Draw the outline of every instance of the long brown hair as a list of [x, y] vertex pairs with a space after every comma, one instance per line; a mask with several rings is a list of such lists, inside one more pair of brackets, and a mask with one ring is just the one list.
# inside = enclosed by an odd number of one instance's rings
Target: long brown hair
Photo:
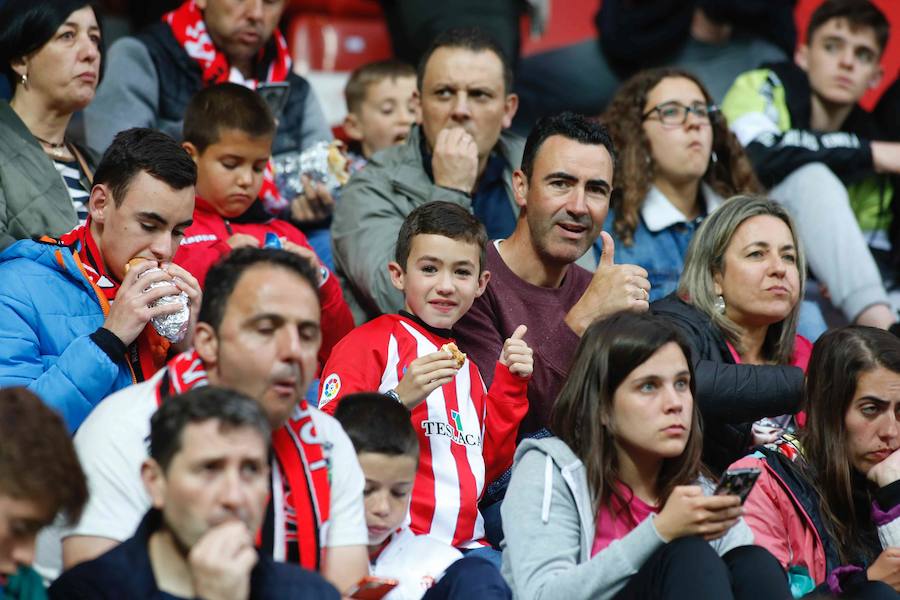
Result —
[[[610, 506], [613, 495], [623, 507], [632, 500], [623, 496], [616, 484], [619, 479], [619, 465], [613, 403], [614, 393], [628, 375], [667, 343], [676, 343], [684, 353], [690, 374], [690, 393], [695, 396], [694, 374], [690, 348], [679, 332], [666, 320], [655, 315], [622, 312], [590, 325], [583, 335], [567, 380], [551, 412], [550, 423], [552, 432], [566, 443], [585, 466], [595, 510], [602, 505]], [[663, 505], [675, 486], [695, 483], [700, 473], [702, 440], [699, 410], [695, 401], [692, 408], [691, 430], [683, 453], [677, 457], [664, 460], [657, 484], [659, 504]]]
[[869, 514], [858, 514], [853, 500], [852, 467], [847, 450], [848, 438], [845, 423], [846, 415], [856, 391], [859, 377], [879, 367], [900, 374], [900, 339], [886, 331], [869, 327], [851, 326], [824, 333], [815, 344], [809, 364], [804, 395], [804, 405], [807, 411], [807, 424], [799, 435], [805, 458], [801, 472], [819, 493], [819, 505], [824, 524], [833, 541], [842, 564], [853, 562], [868, 554], [862, 541], [865, 537], [861, 523]]
[[[628, 246], [633, 245], [633, 235], [638, 223], [640, 209], [651, 187], [655, 170], [650, 144], [643, 129], [643, 116], [647, 97], [660, 81], [666, 78], [685, 78], [695, 83], [701, 91], [707, 103], [712, 104], [713, 99], [700, 81], [689, 72], [678, 68], [667, 67], [640, 71], [622, 85], [601, 117], [602, 123], [608, 128], [618, 154], [614, 177], [615, 185], [610, 202], [611, 208], [615, 211], [614, 232]], [[764, 190], [756, 178], [751, 164], [738, 141], [728, 128], [725, 118], [719, 113], [711, 119], [712, 135], [712, 150], [716, 157], [702, 178], [718, 195], [727, 197], [740, 193], [760, 193]]]

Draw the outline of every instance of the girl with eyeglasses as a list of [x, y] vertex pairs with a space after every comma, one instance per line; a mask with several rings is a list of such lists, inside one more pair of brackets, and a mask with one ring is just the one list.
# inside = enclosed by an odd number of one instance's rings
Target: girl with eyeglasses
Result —
[[[759, 193], [762, 189], [742, 148], [719, 113], [709, 93], [694, 75], [677, 67], [640, 71], [621, 86], [602, 118], [612, 137], [618, 153], [611, 204], [603, 229], [613, 235], [616, 261], [639, 265], [647, 270], [651, 287], [649, 301], [654, 301], [672, 293], [677, 287], [688, 245], [701, 220], [718, 207], [723, 199], [739, 193]], [[600, 238], [594, 246], [598, 257], [602, 251], [602, 242]]]

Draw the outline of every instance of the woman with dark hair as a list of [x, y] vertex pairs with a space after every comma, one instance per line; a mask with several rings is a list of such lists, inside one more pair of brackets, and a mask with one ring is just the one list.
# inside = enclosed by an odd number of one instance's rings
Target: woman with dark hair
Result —
[[95, 12], [87, 0], [7, 0], [0, 9], [0, 66], [14, 93], [9, 103], [0, 101], [0, 251], [17, 240], [45, 235], [58, 236], [86, 221], [95, 158], [66, 138], [66, 130], [73, 113], [85, 108], [93, 99], [100, 76], [101, 50], [101, 34]]
[[788, 598], [787, 578], [771, 555], [752, 544], [754, 539], [741, 519], [740, 498], [731, 495], [715, 496], [710, 482], [701, 475], [701, 425], [693, 398], [694, 382], [689, 347], [677, 330], [663, 319], [647, 314], [620, 313], [591, 325], [583, 335], [569, 377], [553, 409], [550, 426], [557, 437], [524, 440], [517, 450], [510, 485], [502, 507], [504, 534], [503, 573], [516, 598], [616, 599], [639, 598]]
[[[601, 118], [613, 139], [617, 152], [613, 191], [608, 214], [603, 229], [613, 236], [616, 260], [646, 268], [651, 286], [650, 302], [663, 297], [676, 290], [688, 245], [703, 218], [717, 208], [725, 198], [742, 193], [757, 193], [762, 191], [747, 157], [702, 83], [692, 73], [676, 68], [660, 68], [638, 72], [621, 86]], [[603, 248], [599, 239], [595, 246], [598, 259]]]
[[798, 424], [794, 416], [800, 405], [804, 370], [811, 350], [810, 342], [797, 334], [800, 302], [805, 289], [806, 261], [790, 216], [782, 206], [763, 198], [740, 196], [726, 200], [718, 210], [704, 220], [689, 246], [677, 292], [651, 304], [651, 310], [681, 328], [692, 348], [697, 380], [696, 398], [704, 419], [704, 462], [716, 473], [745, 454], [750, 446], [773, 441], [786, 430], [793, 430]]
[[796, 598], [818, 585], [818, 590], [863, 599], [900, 597], [900, 499], [900, 338], [879, 329], [855, 326], [828, 332], [818, 340], [812, 352], [804, 395], [808, 421], [797, 438], [758, 448], [755, 453], [737, 462], [734, 467], [759, 467], [763, 471], [745, 505], [745, 515], [758, 544], [768, 549], [789, 572]]

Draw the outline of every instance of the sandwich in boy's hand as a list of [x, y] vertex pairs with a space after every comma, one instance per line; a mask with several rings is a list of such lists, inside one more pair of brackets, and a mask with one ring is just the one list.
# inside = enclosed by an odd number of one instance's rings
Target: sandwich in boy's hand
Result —
[[465, 362], [466, 358], [466, 354], [461, 352], [456, 345], [452, 342], [442, 345], [440, 350], [449, 352], [456, 361], [456, 368], [459, 369], [462, 367]]

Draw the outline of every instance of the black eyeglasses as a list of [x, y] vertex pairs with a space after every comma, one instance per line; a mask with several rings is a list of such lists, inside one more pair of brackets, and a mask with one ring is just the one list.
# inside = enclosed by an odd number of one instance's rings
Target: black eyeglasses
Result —
[[719, 112], [719, 108], [713, 104], [706, 104], [695, 102], [688, 107], [676, 101], [670, 101], [657, 105], [642, 115], [642, 119], [647, 120], [654, 113], [658, 113], [658, 119], [663, 125], [676, 126], [682, 125], [686, 122], [689, 113], [693, 113], [701, 123], [710, 123], [715, 120]]

